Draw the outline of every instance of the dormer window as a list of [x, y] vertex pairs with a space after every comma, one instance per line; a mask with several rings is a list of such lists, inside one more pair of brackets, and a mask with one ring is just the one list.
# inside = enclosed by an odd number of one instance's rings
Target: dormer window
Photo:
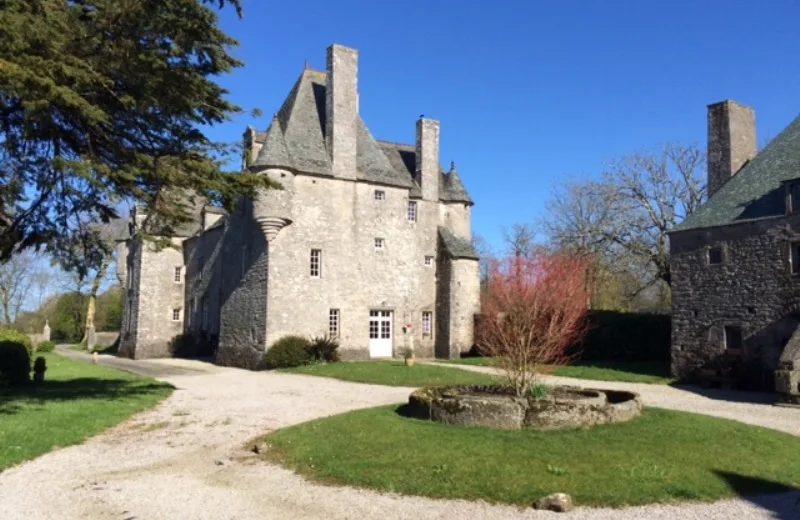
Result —
[[787, 210], [787, 214], [797, 213], [800, 212], [800, 181], [794, 181], [788, 184]]

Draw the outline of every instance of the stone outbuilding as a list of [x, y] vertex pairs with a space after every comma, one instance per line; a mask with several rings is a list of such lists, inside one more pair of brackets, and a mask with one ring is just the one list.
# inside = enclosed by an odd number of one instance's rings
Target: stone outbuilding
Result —
[[708, 201], [670, 233], [673, 314], [672, 323], [672, 371], [675, 376], [753, 389], [777, 390], [784, 402], [800, 404], [800, 230], [800, 118], [796, 119], [759, 153], [757, 145], [754, 110], [730, 100], [708, 106]]
[[169, 339], [185, 331], [209, 338], [217, 347], [214, 352], [216, 363], [249, 368], [260, 368], [265, 351], [283, 335], [332, 336], [338, 339], [344, 359], [389, 358], [412, 346], [417, 356], [456, 357], [473, 345], [474, 316], [479, 310], [478, 258], [471, 241], [471, 199], [453, 163], [445, 172], [439, 160], [440, 122], [422, 117], [416, 123], [416, 142], [404, 144], [375, 140], [358, 113], [358, 51], [335, 44], [328, 49], [326, 72], [305, 68], [265, 132], [248, 127], [244, 135], [245, 167], [282, 185], [282, 190], [262, 190], [254, 200], [243, 200], [232, 215], [210, 206], [198, 206], [194, 226], [169, 236], [176, 248], [157, 251], [134, 235], [119, 247], [128, 260], [122, 276], [127, 288], [120, 352], [135, 358], [169, 356]]

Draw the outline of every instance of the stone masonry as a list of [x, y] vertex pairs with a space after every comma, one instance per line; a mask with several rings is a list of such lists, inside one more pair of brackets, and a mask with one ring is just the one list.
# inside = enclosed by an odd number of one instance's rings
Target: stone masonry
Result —
[[753, 389], [777, 389], [783, 400], [790, 401], [799, 395], [800, 349], [792, 349], [789, 344], [800, 324], [800, 282], [797, 245], [800, 238], [800, 213], [792, 211], [791, 191], [800, 179], [800, 118], [794, 122], [756, 156], [753, 109], [731, 102], [709, 105], [709, 135], [708, 168], [709, 200], [670, 234], [673, 312], [672, 323], [672, 371], [675, 376], [695, 380], [711, 380]]
[[[471, 243], [471, 200], [453, 164], [447, 173], [441, 168], [439, 154], [440, 122], [421, 118], [417, 123], [415, 144], [401, 144], [375, 140], [358, 114], [358, 51], [334, 44], [328, 50], [326, 73], [305, 69], [265, 133], [249, 129], [244, 134], [246, 167], [279, 183], [283, 190], [264, 190], [253, 200], [242, 200], [234, 214], [224, 215], [218, 209], [205, 206], [192, 233], [174, 239], [181, 248], [152, 254], [136, 237], [126, 240], [126, 276], [130, 287], [123, 327], [122, 352], [132, 357], [166, 356], [169, 339], [181, 332], [199, 333], [218, 341], [216, 363], [255, 369], [262, 366], [264, 353], [277, 339], [290, 334], [310, 336], [336, 335], [344, 359], [362, 359], [396, 356], [412, 345], [417, 356], [455, 357], [473, 345], [474, 316], [479, 310], [478, 258]], [[175, 265], [183, 267], [182, 282], [175, 281]]]

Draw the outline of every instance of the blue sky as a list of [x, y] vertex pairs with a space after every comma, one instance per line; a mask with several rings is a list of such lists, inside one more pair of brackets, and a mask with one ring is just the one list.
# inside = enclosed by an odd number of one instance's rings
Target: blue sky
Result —
[[495, 1], [299, 1], [272, 2], [245, 0], [242, 21], [228, 8], [221, 15], [224, 29], [241, 43], [233, 53], [247, 65], [220, 80], [231, 92], [230, 99], [245, 108], [261, 107], [265, 116], [255, 119], [246, 114], [209, 132], [214, 139], [238, 140], [248, 123], [264, 130], [302, 70], [306, 59], [313, 68], [324, 70], [326, 47], [334, 42], [360, 49], [360, 113], [376, 138], [412, 143], [416, 118], [421, 114], [441, 121], [441, 160], [445, 166], [453, 159], [474, 201], [473, 230], [499, 246], [502, 226], [531, 221], [540, 214], [552, 187], [564, 178], [596, 176], [601, 170], [603, 161], [672, 141], [705, 145], [706, 105], [730, 98], [755, 108], [760, 143], [778, 134], [800, 111], [800, 3], [792, 0], [748, 1]]

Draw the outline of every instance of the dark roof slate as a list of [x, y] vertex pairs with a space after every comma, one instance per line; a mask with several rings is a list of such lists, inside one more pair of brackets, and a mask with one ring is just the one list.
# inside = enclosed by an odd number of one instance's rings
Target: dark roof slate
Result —
[[729, 180], [703, 205], [671, 231], [676, 232], [694, 229], [729, 225], [741, 222], [785, 215], [784, 182], [800, 178], [800, 116], [791, 123], [763, 150]]
[[450, 258], [462, 258], [479, 260], [479, 257], [471, 241], [456, 235], [446, 227], [438, 226], [438, 232], [442, 242], [444, 250]]
[[[272, 166], [290, 167], [302, 172], [320, 175], [331, 175], [331, 163], [325, 140], [325, 96], [327, 77], [323, 72], [306, 69], [294, 85], [267, 132], [256, 132], [255, 140], [264, 144], [253, 166], [257, 167]], [[376, 141], [363, 122], [359, 117], [357, 132], [357, 178], [366, 182], [408, 188], [410, 198], [421, 198], [420, 186], [415, 179], [416, 154], [414, 145]], [[444, 201], [473, 203], [457, 174], [452, 178], [443, 172], [439, 185], [440, 199]]]

